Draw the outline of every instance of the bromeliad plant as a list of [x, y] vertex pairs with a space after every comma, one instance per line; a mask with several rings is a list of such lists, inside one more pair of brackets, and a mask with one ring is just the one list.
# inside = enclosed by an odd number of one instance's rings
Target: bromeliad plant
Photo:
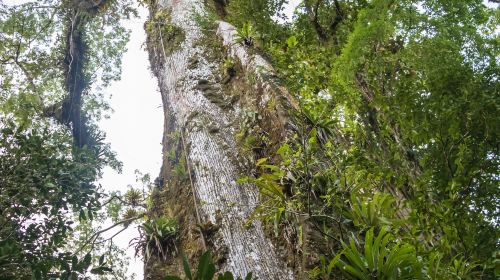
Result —
[[374, 227], [379, 228], [383, 226], [392, 225], [395, 221], [395, 209], [394, 205], [395, 201], [393, 197], [389, 194], [377, 192], [374, 194], [372, 198], [362, 197], [354, 192], [351, 195], [351, 211], [345, 214], [350, 217], [357, 227], [369, 228]]
[[236, 41], [237, 43], [241, 43], [245, 45], [246, 46], [253, 46], [258, 34], [257, 33], [251, 23], [247, 22], [240, 28], [237, 28]]
[[[210, 251], [206, 251], [200, 258], [198, 266], [196, 273], [193, 272], [190, 267], [186, 256], [183, 257], [183, 267], [185, 275], [184, 279], [191, 280], [213, 280], [216, 274], [216, 268], [212, 261], [212, 257]], [[235, 278], [233, 274], [229, 271], [224, 273], [219, 273], [216, 280], [243, 280], [243, 278], [239, 277]], [[169, 275], [165, 277], [165, 280], [183, 280], [178, 276]], [[245, 277], [244, 280], [252, 280], [252, 273], [248, 273]]]
[[161, 216], [161, 217], [144, 222], [139, 228], [140, 236], [131, 241], [131, 245], [135, 245], [136, 253], [137, 256], [141, 251], [146, 261], [150, 259], [153, 255], [165, 259], [168, 255], [177, 253], [177, 249], [176, 245], [178, 237], [178, 226], [176, 221], [166, 216]]
[[124, 198], [127, 204], [133, 207], [141, 206], [141, 203], [142, 205], [144, 199], [143, 197], [143, 193], [137, 189], [130, 188], [126, 193], [125, 192]]
[[343, 244], [343, 252], [331, 261], [330, 266], [336, 265], [344, 274], [355, 279], [388, 279], [423, 279], [422, 266], [417, 258], [415, 248], [411, 245], [395, 240], [394, 236], [390, 233], [387, 227], [383, 227], [377, 236], [374, 235], [374, 227], [367, 231], [364, 242], [364, 250], [359, 251], [355, 241], [351, 239], [349, 245]]

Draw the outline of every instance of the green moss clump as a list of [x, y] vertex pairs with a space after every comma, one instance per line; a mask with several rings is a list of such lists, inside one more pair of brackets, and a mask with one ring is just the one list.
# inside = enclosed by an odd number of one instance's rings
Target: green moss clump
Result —
[[146, 31], [149, 36], [150, 40], [154, 40], [154, 45], [160, 48], [163, 48], [166, 55], [173, 53], [180, 45], [185, 39], [185, 33], [183, 29], [176, 25], [172, 23], [170, 11], [166, 9], [162, 9], [157, 11], [154, 16], [146, 21], [145, 26]]

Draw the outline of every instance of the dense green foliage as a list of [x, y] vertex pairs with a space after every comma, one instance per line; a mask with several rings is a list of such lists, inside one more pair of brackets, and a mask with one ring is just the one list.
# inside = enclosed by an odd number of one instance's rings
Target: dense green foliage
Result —
[[[71, 160], [67, 154], [60, 152], [68, 149], [60, 143], [47, 130], [33, 129], [29, 131], [11, 127], [13, 123], [5, 123], [1, 131], [0, 144], [2, 148], [2, 154], [0, 160], [1, 208], [1, 233], [0, 251], [2, 252], [1, 271], [2, 278], [12, 273], [21, 279], [25, 276], [30, 276], [31, 270], [48, 272], [51, 268], [55, 258], [61, 259], [53, 255], [65, 244], [65, 239], [71, 231], [74, 220], [71, 215], [71, 209], [81, 209], [85, 215], [92, 215], [99, 203], [99, 197], [91, 183], [95, 177], [95, 162], [89, 161], [82, 163]], [[23, 264], [19, 268], [16, 264]]]
[[[106, 196], [96, 183], [105, 165], [119, 169], [120, 165], [108, 145], [103, 142], [104, 137], [95, 124], [107, 107], [101, 88], [120, 78], [120, 61], [129, 32], [120, 26], [120, 20], [133, 14], [130, 1], [101, 1], [97, 4], [86, 1], [64, 1], [46, 0], [11, 6], [0, 4], [0, 279], [79, 279], [92, 274], [102, 275], [112, 273], [112, 279], [123, 278], [123, 267], [111, 268], [120, 252], [114, 244], [102, 239], [94, 225], [105, 219], [101, 209]], [[85, 127], [86, 139], [77, 143], [83, 136], [74, 134], [77, 126]], [[65, 110], [68, 114], [78, 112], [76, 117], [61, 117]], [[78, 56], [86, 59], [78, 65], [73, 63]]]
[[[239, 27], [240, 33], [249, 29], [249, 23], [255, 31], [256, 49], [265, 54], [276, 68], [282, 82], [300, 103], [302, 125], [296, 132], [296, 137], [277, 151], [282, 161], [257, 160], [258, 176], [242, 178], [259, 186], [264, 200], [256, 215], [275, 224], [275, 231], [290, 232], [290, 227], [295, 228], [299, 238], [297, 250], [305, 257], [318, 252], [325, 256], [323, 266], [318, 259], [309, 266], [311, 277], [341, 277], [333, 271], [335, 266], [348, 277], [359, 279], [492, 279], [498, 276], [499, 252], [498, 248], [499, 184], [499, 142], [500, 124], [498, 8], [488, 8], [481, 0], [465, 1], [440, 0], [410, 1], [374, 0], [370, 1], [316, 0], [302, 1], [291, 21], [279, 20], [283, 7], [283, 0], [230, 0], [227, 9], [228, 19]], [[309, 233], [320, 232], [328, 249], [300, 247], [301, 242], [308, 243]], [[383, 235], [384, 243], [372, 252], [374, 237]], [[370, 260], [373, 253], [380, 255], [378, 265]], [[390, 264], [392, 257], [403, 263]]]

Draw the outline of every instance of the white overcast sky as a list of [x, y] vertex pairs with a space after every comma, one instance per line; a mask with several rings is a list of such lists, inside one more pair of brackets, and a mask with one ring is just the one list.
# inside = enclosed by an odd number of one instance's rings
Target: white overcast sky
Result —
[[[161, 142], [163, 130], [163, 114], [161, 104], [161, 97], [157, 89], [157, 82], [149, 70], [148, 56], [144, 48], [145, 36], [143, 25], [148, 13], [144, 7], [139, 7], [140, 17], [124, 22], [125, 26], [131, 30], [131, 36], [122, 63], [122, 77], [120, 81], [111, 85], [106, 91], [111, 97], [110, 104], [114, 111], [110, 118], [101, 122], [100, 126], [106, 133], [107, 142], [111, 143], [112, 150], [116, 152], [119, 160], [123, 162], [123, 172], [119, 174], [109, 168], [105, 170], [104, 175], [100, 183], [106, 190], [111, 191], [117, 190], [123, 193], [127, 190], [127, 185], [139, 186], [135, 184], [135, 175], [134, 170], [138, 169], [143, 173], [150, 173], [152, 180], [159, 174], [161, 163]], [[130, 259], [129, 272], [137, 274], [137, 279], [143, 279], [143, 260], [133, 258], [134, 250], [130, 247], [127, 252]], [[136, 227], [132, 227], [116, 237], [116, 243], [126, 248], [130, 240], [138, 235]]]

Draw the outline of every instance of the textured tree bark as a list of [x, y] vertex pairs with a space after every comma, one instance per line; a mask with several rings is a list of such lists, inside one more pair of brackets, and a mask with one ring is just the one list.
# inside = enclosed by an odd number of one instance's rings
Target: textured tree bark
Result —
[[[225, 256], [220, 265], [222, 270], [229, 270], [239, 277], [251, 272], [260, 279], [294, 279], [293, 274], [266, 235], [260, 222], [254, 220], [249, 227], [247, 221], [258, 201], [258, 189], [251, 185], [238, 185], [236, 182], [245, 168], [243, 156], [238, 152], [236, 136], [238, 125], [241, 121], [242, 101], [222, 105], [211, 100], [210, 96], [221, 96], [220, 100], [224, 100], [224, 83], [221, 78], [220, 62], [213, 58], [207, 45], [200, 41], [202, 34], [200, 28], [193, 20], [193, 13], [203, 13], [202, 1], [190, 0], [167, 0], [158, 2], [160, 9], [165, 9], [170, 12], [171, 23], [183, 29], [184, 39], [181, 44], [172, 51], [166, 51], [165, 36], [159, 27], [149, 31], [160, 37], [160, 45], [149, 42], [148, 47], [153, 71], [157, 77], [164, 105], [165, 119], [164, 153], [173, 148], [186, 151], [188, 169], [192, 176], [192, 183], [195, 201], [192, 206], [183, 205], [182, 207], [197, 207], [198, 219], [218, 225], [218, 240], [209, 243], [213, 251], [224, 247]], [[255, 79], [255, 83], [245, 99], [252, 100], [254, 105], [261, 108], [268, 127], [271, 140], [280, 142], [286, 137], [288, 121], [285, 107], [294, 107], [287, 93], [272, 82], [272, 67], [260, 56], [249, 54], [243, 46], [234, 43], [235, 29], [225, 22], [219, 22], [217, 32], [210, 35], [224, 47], [219, 50], [221, 56], [231, 56], [240, 62], [245, 75], [252, 75]], [[162, 174], [166, 182], [174, 178], [169, 175], [172, 164], [165, 158]], [[169, 135], [176, 131], [180, 132], [181, 145], [175, 143]], [[274, 107], [269, 109], [271, 100]]]

